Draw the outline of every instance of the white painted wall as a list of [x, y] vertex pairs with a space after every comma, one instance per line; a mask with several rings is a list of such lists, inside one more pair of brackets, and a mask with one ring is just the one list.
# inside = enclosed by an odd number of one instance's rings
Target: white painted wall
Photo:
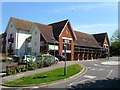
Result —
[[[31, 41], [31, 46], [32, 50], [31, 54], [35, 56], [36, 56], [39, 55], [40, 51], [40, 31], [36, 25], [34, 25], [31, 31], [32, 38]], [[37, 32], [37, 34], [34, 33]], [[36, 46], [35, 44], [36, 42]], [[36, 55], [35, 54], [36, 52]]]
[[[16, 29], [12, 21], [11, 20], [8, 26], [7, 31], [6, 44], [6, 53], [8, 53], [7, 50], [8, 45], [9, 45], [8, 41], [9, 37], [8, 38], [9, 34], [15, 33], [14, 34], [14, 51], [15, 53], [16, 40]], [[12, 24], [12, 28], [11, 26]]]
[[[22, 30], [19, 30], [19, 33], [16, 33], [16, 36], [18, 34], [18, 46], [16, 45], [16, 49], [18, 49], [18, 56], [20, 56], [20, 57], [23, 56], [25, 54], [26, 50], [25, 50], [25, 47], [26, 45], [25, 45], [26, 44], [25, 41], [27, 38], [31, 36], [31, 34], [30, 33]], [[17, 38], [16, 38], [16, 41], [17, 41]], [[17, 43], [16, 44], [17, 44]]]
[[[15, 55], [21, 56], [24, 55], [25, 52], [25, 40], [32, 35], [28, 31], [25, 31], [25, 30], [19, 30], [19, 33], [18, 33], [18, 29], [15, 28], [15, 26], [14, 26], [13, 22], [11, 20], [8, 26], [8, 28], [7, 28], [7, 37], [6, 37], [6, 41], [7, 43], [6, 43], [6, 53], [9, 53], [7, 52], [7, 47], [8, 47], [9, 43], [8, 44], [9, 34], [11, 34], [14, 33], [14, 53], [15, 53]], [[12, 27], [11, 27], [12, 24]], [[17, 36], [17, 35], [19, 35]], [[17, 46], [17, 45], [19, 45]], [[18, 38], [17, 38], [18, 37]], [[18, 41], [17, 40], [18, 40]], [[17, 44], [18, 43], [18, 44]], [[18, 49], [18, 50], [17, 50]]]

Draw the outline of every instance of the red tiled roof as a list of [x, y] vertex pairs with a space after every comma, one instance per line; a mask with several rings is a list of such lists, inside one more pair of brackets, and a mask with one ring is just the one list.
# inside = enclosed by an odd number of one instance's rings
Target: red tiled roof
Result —
[[11, 21], [12, 21], [15, 27], [15, 28], [19, 28], [23, 30], [30, 30], [32, 26], [33, 22], [32, 22], [25, 20], [20, 19], [11, 17]]
[[[36, 23], [38, 28], [39, 28], [40, 31], [46, 41], [46, 42], [53, 43], [52, 37], [53, 39], [53, 34], [52, 27], [47, 25]], [[57, 44], [57, 41], [56, 42]]]
[[74, 31], [76, 35], [77, 38], [76, 45], [79, 46], [91, 47], [100, 48], [100, 46], [92, 35], [81, 32], [77, 31]]

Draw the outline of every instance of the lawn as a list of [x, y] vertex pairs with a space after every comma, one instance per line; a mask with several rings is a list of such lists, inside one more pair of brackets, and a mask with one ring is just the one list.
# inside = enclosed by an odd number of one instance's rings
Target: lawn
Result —
[[53, 81], [64, 79], [74, 75], [80, 72], [83, 68], [82, 66], [78, 64], [73, 64], [75, 65], [68, 66], [67, 69], [67, 74], [68, 75], [64, 76], [64, 68], [60, 68], [52, 70], [38, 74], [33, 75], [31, 76], [23, 77], [19, 79], [12, 81], [4, 83], [5, 84], [12, 86], [27, 86], [37, 84], [49, 83]]

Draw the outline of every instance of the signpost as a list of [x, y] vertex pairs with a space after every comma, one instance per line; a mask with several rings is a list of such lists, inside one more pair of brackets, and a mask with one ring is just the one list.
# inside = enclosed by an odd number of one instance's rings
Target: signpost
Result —
[[68, 75], [67, 74], [67, 70], [66, 63], [66, 49], [67, 49], [66, 45], [64, 45], [64, 49], [65, 57], [65, 61], [64, 72], [64, 76]]

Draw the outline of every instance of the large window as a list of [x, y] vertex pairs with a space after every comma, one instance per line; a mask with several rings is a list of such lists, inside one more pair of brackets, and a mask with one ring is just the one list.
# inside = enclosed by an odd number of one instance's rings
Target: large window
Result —
[[64, 45], [66, 45], [67, 49], [67, 50], [71, 50], [71, 40], [65, 39], [63, 39], [63, 48], [64, 50]]

